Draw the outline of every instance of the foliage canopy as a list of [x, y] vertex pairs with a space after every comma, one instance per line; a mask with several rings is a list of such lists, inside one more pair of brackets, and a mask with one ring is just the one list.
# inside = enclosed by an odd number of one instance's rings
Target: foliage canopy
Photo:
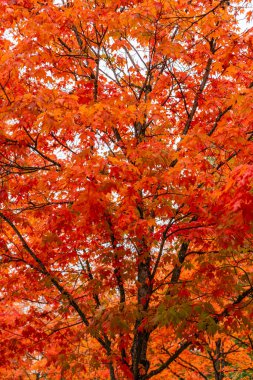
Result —
[[251, 29], [242, 32], [237, 24], [250, 1], [197, 0], [20, 0], [0, 0], [1, 48], [0, 69], [0, 176], [0, 254], [1, 258], [0, 349], [1, 361], [0, 376], [5, 379], [134, 379], [248, 379], [252, 371], [252, 280], [252, 217], [253, 211], [252, 168], [252, 68], [253, 33]]

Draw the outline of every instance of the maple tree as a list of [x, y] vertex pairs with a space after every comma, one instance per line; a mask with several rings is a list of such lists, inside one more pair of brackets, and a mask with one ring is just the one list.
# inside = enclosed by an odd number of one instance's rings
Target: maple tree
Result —
[[252, 60], [253, 38], [252, 28], [241, 32], [238, 19], [246, 16], [251, 21], [250, 1], [199, 0], [1, 0], [0, 5], [1, 14], [0, 103], [0, 171], [1, 179], [0, 198], [1, 296], [0, 311], [1, 362], [0, 377], [7, 379], [177, 379], [246, 379], [252, 376], [252, 294], [252, 224], [253, 204], [252, 181], [252, 121]]

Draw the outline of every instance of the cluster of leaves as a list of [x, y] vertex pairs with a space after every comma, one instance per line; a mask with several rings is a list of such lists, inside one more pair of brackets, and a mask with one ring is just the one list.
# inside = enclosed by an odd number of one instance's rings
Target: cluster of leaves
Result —
[[1, 45], [0, 70], [0, 242], [1, 272], [0, 333], [1, 377], [7, 379], [168, 379], [247, 379], [252, 377], [252, 269], [252, 222], [253, 210], [252, 121], [252, 60], [253, 36], [251, 28], [242, 33], [237, 25], [251, 1], [193, 0], [1, 0], [0, 5]]

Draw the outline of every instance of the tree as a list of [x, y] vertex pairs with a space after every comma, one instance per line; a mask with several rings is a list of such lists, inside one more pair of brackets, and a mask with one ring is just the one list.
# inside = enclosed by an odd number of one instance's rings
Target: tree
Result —
[[38, 0], [1, 0], [1, 57], [0, 86], [1, 100], [0, 163], [1, 185], [0, 194], [1, 244], [1, 376], [6, 379], [168, 379], [225, 379], [251, 375], [252, 367], [252, 246], [252, 216], [253, 210], [252, 181], [252, 86], [252, 29], [241, 32], [238, 20], [246, 14], [249, 21], [252, 13], [245, 11], [248, 1], [184, 0], [74, 0], [70, 1]]

